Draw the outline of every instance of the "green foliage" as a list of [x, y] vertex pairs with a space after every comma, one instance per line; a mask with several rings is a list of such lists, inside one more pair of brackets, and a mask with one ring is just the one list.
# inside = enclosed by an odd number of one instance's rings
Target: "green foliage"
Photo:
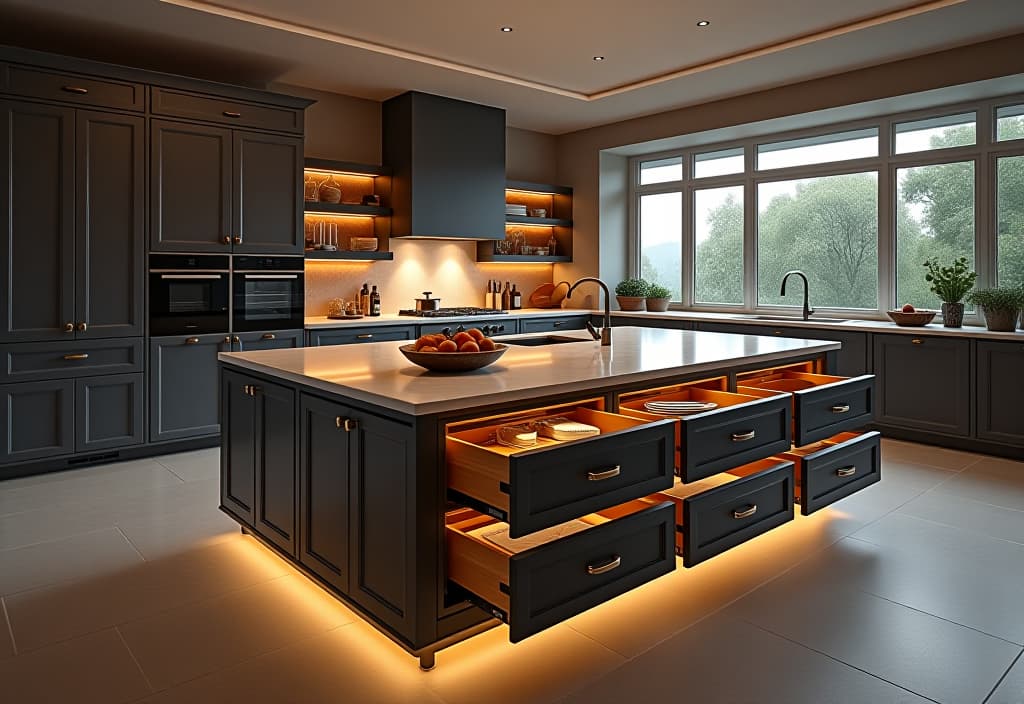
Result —
[[991, 311], [1014, 311], [1024, 307], [1024, 290], [1020, 287], [1010, 287], [1004, 286], [978, 290], [971, 292], [967, 297], [969, 302]]
[[931, 284], [930, 289], [935, 294], [943, 301], [949, 303], [956, 303], [961, 301], [974, 285], [977, 278], [976, 272], [970, 271], [966, 257], [960, 257], [954, 261], [951, 267], [941, 267], [938, 258], [927, 259], [923, 265], [929, 270], [924, 279]]
[[669, 288], [657, 283], [651, 283], [648, 287], [646, 294], [646, 298], [670, 298], [671, 292]]
[[723, 203], [708, 215], [709, 237], [697, 246], [697, 255], [695, 259], [695, 300], [699, 303], [724, 303], [743, 304], [743, 226], [744, 216], [742, 203], [730, 194]]
[[643, 278], [630, 278], [622, 281], [617, 284], [615, 288], [615, 294], [620, 296], [635, 297], [646, 297], [649, 285]]

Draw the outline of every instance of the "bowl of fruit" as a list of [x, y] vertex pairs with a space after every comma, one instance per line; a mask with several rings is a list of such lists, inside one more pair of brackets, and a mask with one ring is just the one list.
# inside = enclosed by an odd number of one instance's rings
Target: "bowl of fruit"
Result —
[[900, 326], [923, 326], [929, 324], [934, 318], [938, 311], [934, 310], [917, 309], [912, 305], [908, 303], [903, 306], [901, 310], [888, 310], [887, 314], [893, 322]]
[[399, 349], [405, 357], [415, 364], [432, 371], [445, 372], [460, 372], [476, 370], [490, 365], [502, 356], [507, 350], [508, 346], [493, 341], [477, 328], [466, 330], [459, 330], [451, 334], [439, 333], [425, 335], [418, 338], [414, 344], [403, 345]]

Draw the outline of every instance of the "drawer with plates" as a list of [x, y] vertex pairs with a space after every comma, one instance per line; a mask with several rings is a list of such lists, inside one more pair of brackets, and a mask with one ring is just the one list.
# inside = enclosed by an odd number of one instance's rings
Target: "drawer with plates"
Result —
[[657, 503], [637, 500], [610, 510], [592, 513], [523, 538], [511, 537], [508, 524], [470, 509], [458, 509], [445, 515], [447, 578], [474, 596], [471, 600], [508, 625], [510, 642], [516, 642], [676, 569], [673, 545], [674, 507], [670, 502]]
[[450, 424], [446, 428], [447, 487], [458, 501], [509, 524], [511, 536], [515, 538], [672, 486], [673, 476], [673, 422], [665, 419], [646, 420], [603, 411], [603, 399], [593, 400]]
[[792, 397], [793, 430], [793, 445], [802, 446], [825, 439], [840, 432], [856, 429], [872, 422], [874, 413], [874, 375], [847, 377], [811, 373], [811, 364], [802, 364], [781, 367], [738, 374], [736, 385], [737, 393], [768, 397], [782, 395]]
[[791, 405], [786, 397], [771, 395], [764, 397], [724, 391], [727, 381], [725, 377], [621, 394], [618, 398], [618, 413], [649, 421], [671, 417], [675, 426], [676, 469], [683, 482], [697, 481], [739, 465], [762, 459], [791, 446]]
[[840, 433], [826, 440], [790, 450], [776, 455], [778, 459], [792, 462], [795, 468], [796, 494], [803, 515], [808, 515], [843, 498], [879, 481], [881, 477], [880, 444], [880, 434], [876, 431], [859, 433], [849, 432]]
[[794, 519], [794, 462], [774, 457], [746, 464], [695, 483], [677, 483], [671, 488], [648, 497], [652, 501], [670, 501], [675, 504], [675, 519], [676, 525], [675, 550], [682, 557], [684, 566], [691, 567]]

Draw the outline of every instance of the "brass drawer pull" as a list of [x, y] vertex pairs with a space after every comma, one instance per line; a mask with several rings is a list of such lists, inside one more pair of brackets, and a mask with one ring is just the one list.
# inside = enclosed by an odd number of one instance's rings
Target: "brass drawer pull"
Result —
[[835, 414], [842, 414], [847, 412], [851, 409], [849, 404], [842, 404], [840, 405], [836, 405], [831, 407], [831, 412]]
[[69, 322], [64, 325], [64, 332], [69, 333], [74, 332], [75, 327], [73, 323]]
[[241, 340], [239, 336], [233, 336], [231, 340], [234, 343], [241, 344]]
[[617, 465], [612, 468], [601, 472], [588, 472], [588, 481], [600, 481], [609, 479], [620, 475], [621, 471], [621, 465]]
[[560, 327], [565, 323], [562, 321], [557, 321], [553, 323], [553, 327]]
[[231, 243], [231, 237], [226, 235], [222, 238], [222, 240], [223, 244], [230, 245]]
[[836, 470], [836, 475], [840, 477], [849, 477], [854, 475], [857, 471], [855, 466], [846, 467], [840, 468]]
[[261, 339], [266, 340], [275, 340], [277, 336], [273, 333], [266, 333], [262, 335]]
[[188, 337], [190, 338], [186, 338], [185, 343], [189, 345], [198, 344], [201, 340], [197, 337]]
[[76, 326], [76, 330], [80, 332], [84, 332], [87, 331], [88, 326], [86, 322], [82, 321], [83, 322], [79, 322]]
[[241, 113], [236, 111], [223, 111], [223, 116], [231, 118], [241, 118]]
[[756, 430], [752, 430], [744, 433], [733, 433], [731, 436], [731, 440], [734, 442], [742, 442], [751, 440], [755, 438], [756, 434]]
[[616, 556], [604, 563], [597, 565], [587, 565], [587, 571], [589, 575], [598, 575], [607, 573], [618, 568], [621, 564], [621, 556]]
[[360, 334], [356, 336], [356, 339], [369, 339], [373, 338], [373, 334]]
[[343, 422], [344, 422], [348, 419], [344, 419], [340, 416], [336, 416], [335, 420], [336, 428], [341, 429], [343, 426]]
[[75, 94], [84, 95], [88, 94], [89, 90], [83, 87], [70, 85], [62, 86], [62, 91]]
[[919, 345], [923, 344], [923, 340], [918, 338], [915, 338], [911, 340], [912, 344]]
[[758, 508], [756, 504], [751, 504], [749, 507], [743, 510], [733, 510], [732, 516], [736, 519], [744, 519], [752, 516], [756, 513]]
[[89, 358], [89, 353], [78, 353], [76, 354], [67, 354], [63, 356], [63, 360], [71, 361], [84, 360]]
[[357, 421], [350, 419], [345, 418], [343, 423], [343, 427], [346, 432], [351, 432], [357, 428]]

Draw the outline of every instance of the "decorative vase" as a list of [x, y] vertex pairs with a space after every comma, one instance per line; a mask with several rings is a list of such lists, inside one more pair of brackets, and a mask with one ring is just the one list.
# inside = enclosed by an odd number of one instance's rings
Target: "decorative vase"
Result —
[[941, 306], [944, 327], [953, 328], [958, 328], [962, 327], [964, 308], [963, 302], [943, 302]]
[[335, 181], [333, 173], [328, 179], [319, 185], [318, 191], [319, 201], [327, 203], [340, 203], [342, 198], [342, 192], [341, 185]]
[[995, 332], [1014, 332], [1016, 329], [1019, 309], [993, 309], [982, 307], [983, 312], [988, 330]]
[[652, 312], [663, 312], [668, 310], [669, 304], [671, 299], [666, 297], [666, 298], [645, 298], [646, 310]]
[[638, 296], [627, 296], [615, 295], [620, 309], [624, 311], [643, 311], [645, 308], [646, 297]]

